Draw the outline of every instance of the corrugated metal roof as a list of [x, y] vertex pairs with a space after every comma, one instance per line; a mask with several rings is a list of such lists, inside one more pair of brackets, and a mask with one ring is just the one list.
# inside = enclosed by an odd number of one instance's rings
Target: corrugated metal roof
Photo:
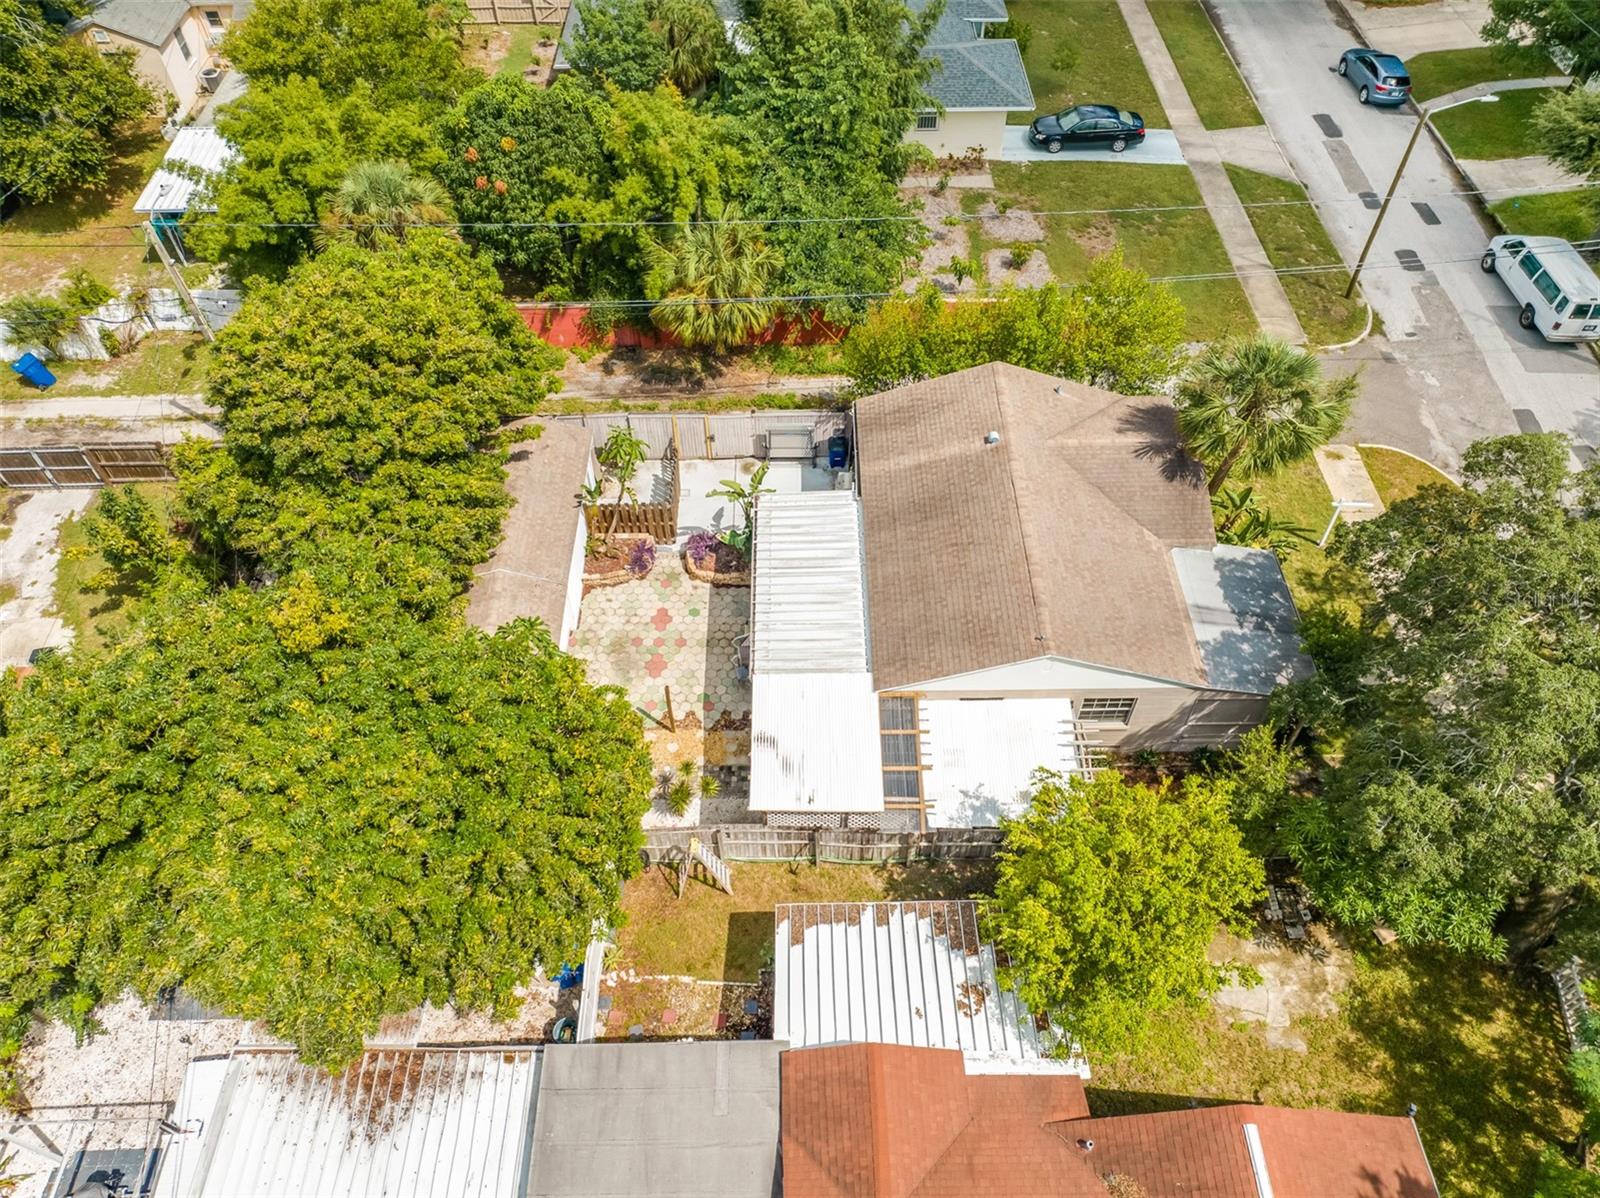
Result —
[[955, 1049], [964, 1053], [968, 1072], [1072, 1072], [1088, 1077], [1088, 1067], [1079, 1059], [1052, 1056], [1058, 1038], [1052, 1030], [1038, 1031], [1033, 1014], [1014, 993], [998, 984], [994, 951], [979, 936], [976, 904], [970, 901], [786, 904], [776, 907], [773, 1015], [773, 1038], [796, 1048], [843, 1042], [870, 1042]]
[[368, 1052], [345, 1073], [336, 1076], [300, 1062], [289, 1050], [237, 1051], [228, 1059], [216, 1101], [203, 1114], [189, 1092], [215, 1086], [216, 1077], [197, 1071], [216, 1062], [195, 1062], [178, 1105], [187, 1132], [173, 1137], [155, 1198], [364, 1198], [377, 1194], [400, 1198], [522, 1198], [541, 1058], [540, 1050], [522, 1047], [485, 1049], [386, 1049]]
[[763, 495], [756, 508], [754, 587], [752, 601], [752, 674], [783, 672], [861, 672], [869, 669], [859, 504], [849, 491]]
[[204, 176], [223, 170], [237, 155], [236, 150], [213, 127], [196, 125], [179, 129], [164, 158], [162, 167], [158, 168], [144, 188], [133, 207], [136, 212], [187, 212], [193, 197], [204, 181]]
[[1301, 649], [1297, 612], [1276, 555], [1268, 550], [1219, 545], [1212, 549], [1174, 549], [1171, 554], [1211, 687], [1267, 695], [1281, 684], [1311, 676], [1315, 666]]
[[870, 674], [862, 670], [851, 673], [782, 673], [753, 675], [750, 794], [750, 810], [825, 813], [882, 811], [883, 804], [876, 696]]
[[1071, 701], [1065, 697], [1008, 697], [1001, 699], [941, 698], [929, 695], [918, 701], [924, 720], [923, 747], [925, 764], [924, 793], [929, 807], [928, 822], [931, 827], [972, 827], [997, 826], [1001, 817], [1021, 816], [1030, 802], [1034, 772], [1043, 767], [1066, 775], [1081, 768]]

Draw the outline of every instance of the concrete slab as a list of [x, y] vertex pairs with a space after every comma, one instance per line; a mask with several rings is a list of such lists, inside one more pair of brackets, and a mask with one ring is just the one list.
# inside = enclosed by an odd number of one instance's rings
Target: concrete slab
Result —
[[[759, 462], [755, 459], [684, 460], [680, 465], [679, 539], [699, 531], [721, 532], [738, 525], [742, 519], [736, 504], [726, 499], [709, 497], [708, 492], [721, 486], [723, 480], [736, 478], [746, 486]], [[770, 464], [763, 484], [777, 494], [833, 490], [835, 471], [801, 462], [777, 461]]]
[[1169, 129], [1148, 129], [1145, 141], [1118, 154], [1107, 149], [1066, 148], [1054, 155], [1030, 142], [1028, 126], [1007, 125], [1000, 156], [1003, 161], [1049, 162], [1091, 161], [1175, 165], [1184, 165], [1186, 160], [1175, 134]]
[[1506, 197], [1543, 191], [1574, 190], [1590, 186], [1584, 177], [1570, 172], [1543, 156], [1534, 155], [1515, 158], [1492, 160], [1457, 159], [1458, 163], [1473, 187], [1488, 194], [1486, 198], [1492, 203]]
[[1298, 181], [1267, 125], [1212, 131], [1211, 136], [1218, 152], [1224, 162], [1290, 181]]
[[1351, 503], [1360, 503], [1370, 506], [1356, 507], [1347, 506], [1340, 509], [1341, 519], [1348, 524], [1372, 519], [1382, 514], [1385, 508], [1357, 448], [1351, 445], [1326, 445], [1315, 450], [1315, 460], [1333, 498]]
[[59, 556], [58, 529], [65, 520], [82, 514], [97, 492], [91, 489], [31, 492], [16, 511], [9, 536], [0, 541], [0, 591], [11, 591], [12, 597], [0, 605], [0, 667], [26, 664], [31, 651], [44, 646], [64, 647], [70, 644], [73, 634], [54, 613], [53, 587]]
[[1486, 44], [1480, 32], [1490, 15], [1489, 0], [1436, 0], [1432, 3], [1413, 5], [1370, 5], [1353, 0], [1343, 0], [1344, 6], [1370, 46], [1404, 58], [1427, 51], [1476, 47]]

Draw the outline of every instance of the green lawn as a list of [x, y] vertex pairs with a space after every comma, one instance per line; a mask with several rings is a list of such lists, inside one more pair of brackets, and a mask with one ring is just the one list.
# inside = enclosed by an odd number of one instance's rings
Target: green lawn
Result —
[[[65, 521], [60, 530], [61, 560], [57, 570], [54, 593], [54, 611], [75, 633], [74, 646], [90, 650], [98, 649], [129, 623], [131, 606], [138, 600], [127, 590], [100, 591], [87, 587], [88, 580], [105, 568], [106, 563], [98, 553], [90, 551], [83, 518]], [[168, 516], [176, 490], [171, 483], [135, 483], [135, 489], [149, 499], [163, 519]], [[85, 513], [85, 517], [93, 513], [99, 501], [98, 494]]]
[[1506, 232], [1530, 235], [1550, 235], [1576, 242], [1591, 239], [1600, 228], [1600, 186], [1577, 190], [1506, 198], [1493, 204], [1489, 210]]
[[59, 381], [45, 393], [22, 383], [20, 376], [9, 370], [0, 371], [0, 402], [91, 395], [145, 395], [195, 393], [202, 391], [211, 348], [198, 334], [156, 334], [143, 339], [132, 353], [108, 362], [53, 361], [47, 364]]
[[1459, 159], [1496, 159], [1520, 157], [1538, 153], [1539, 149], [1533, 138], [1531, 117], [1535, 108], [1554, 93], [1553, 89], [1537, 88], [1499, 93], [1499, 102], [1468, 104], [1445, 111], [1433, 118], [1433, 122]]
[[1406, 60], [1413, 83], [1413, 99], [1422, 102], [1483, 82], [1545, 77], [1561, 73], [1542, 50], [1530, 47], [1477, 47], [1473, 48], [1427, 52], [1415, 55]]
[[[1248, 207], [1275, 201], [1305, 201], [1307, 193], [1299, 184], [1228, 164], [1227, 173], [1273, 266], [1280, 269], [1327, 265], [1341, 260], [1314, 207], [1300, 203], [1269, 207]], [[1350, 279], [1347, 271], [1342, 269], [1312, 274], [1279, 276], [1311, 344], [1325, 346], [1345, 343], [1361, 334], [1366, 320], [1365, 308], [1358, 296], [1347, 299], [1342, 295]]]
[[1544, 1144], [1574, 1138], [1579, 1116], [1563, 1065], [1566, 1050], [1548, 979], [1433, 950], [1359, 948], [1348, 987], [1334, 1015], [1301, 1018], [1292, 1028], [1306, 1043], [1305, 1051], [1267, 1046], [1259, 1024], [1227, 1024], [1209, 1011], [1166, 1017], [1142, 1051], [1126, 1059], [1096, 1060], [1088, 1097], [1096, 1115], [1187, 1107], [1189, 1095], [1221, 1101], [1252, 1102], [1402, 1115], [1410, 1102], [1418, 1105], [1417, 1125], [1442, 1192], [1471, 1198], [1503, 1198], [1530, 1193], [1532, 1171]]
[[1172, 56], [1202, 122], [1209, 130], [1261, 125], [1263, 119], [1211, 20], [1200, 0], [1150, 0], [1148, 7]]
[[[1192, 210], [1171, 212], [1126, 211], [1104, 214], [1045, 217], [1045, 252], [1056, 278], [1070, 282], [1082, 278], [1091, 259], [1121, 243], [1129, 263], [1160, 279], [1232, 270], [1228, 257], [1187, 167], [1113, 163], [1051, 162], [1032, 164], [998, 162], [991, 165], [997, 193], [1034, 212], [1091, 209], [1134, 209], [1195, 205]], [[1171, 285], [1188, 310], [1188, 336], [1197, 341], [1254, 330], [1254, 321], [1237, 279], [1175, 282]], [[990, 196], [967, 192], [962, 203], [972, 211]]]
[[553, 41], [559, 37], [560, 31], [558, 26], [525, 24], [513, 26], [509, 47], [503, 60], [499, 63], [496, 74], [503, 76], [521, 76], [524, 69], [534, 61], [536, 48], [541, 40], [547, 38]]
[[[1228, 486], [1253, 486], [1258, 503], [1276, 519], [1300, 525], [1314, 539], [1321, 536], [1331, 516], [1333, 498], [1314, 460], [1309, 459], [1271, 476], [1229, 480]], [[1302, 543], [1281, 557], [1285, 579], [1302, 614], [1329, 603], [1355, 617], [1366, 583], [1359, 573], [1332, 559], [1313, 543]]]
[[656, 866], [626, 884], [622, 900], [626, 922], [619, 936], [616, 965], [648, 975], [690, 976], [706, 980], [753, 981], [772, 958], [775, 905], [796, 902], [856, 902], [892, 899], [962, 898], [979, 895], [993, 884], [988, 864], [968, 862], [909, 866], [732, 864], [733, 896], [700, 881], [691, 881], [682, 899], [676, 896], [676, 869]]
[[1432, 485], [1455, 486], [1454, 482], [1433, 466], [1407, 454], [1377, 446], [1359, 446], [1359, 452], [1379, 495], [1386, 507], [1415, 495], [1423, 486]]
[[[1115, 0], [1012, 0], [1008, 6], [1011, 19], [1031, 26], [1032, 36], [1025, 60], [1038, 112], [1053, 112], [1081, 102], [1109, 103], [1141, 113], [1149, 127], [1166, 127], [1167, 119]], [[1017, 112], [1007, 116], [1011, 124], [1028, 124], [1035, 114]]]

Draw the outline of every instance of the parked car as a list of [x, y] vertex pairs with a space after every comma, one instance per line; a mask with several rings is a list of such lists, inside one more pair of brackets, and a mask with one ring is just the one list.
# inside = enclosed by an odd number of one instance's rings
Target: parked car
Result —
[[1404, 62], [1396, 56], [1367, 48], [1358, 47], [1346, 50], [1337, 64], [1337, 73], [1346, 78], [1357, 91], [1358, 100], [1362, 103], [1396, 105], [1404, 103], [1411, 94], [1412, 81]]
[[1037, 118], [1030, 125], [1031, 141], [1054, 154], [1067, 146], [1099, 147], [1103, 145], [1117, 153], [1144, 141], [1146, 133], [1144, 121], [1139, 114], [1107, 105], [1083, 104]]
[[1524, 329], [1537, 330], [1546, 340], [1568, 342], [1600, 341], [1600, 279], [1569, 242], [1559, 238], [1506, 235], [1494, 238], [1480, 261], [1484, 272], [1498, 274], [1521, 305], [1518, 321]]

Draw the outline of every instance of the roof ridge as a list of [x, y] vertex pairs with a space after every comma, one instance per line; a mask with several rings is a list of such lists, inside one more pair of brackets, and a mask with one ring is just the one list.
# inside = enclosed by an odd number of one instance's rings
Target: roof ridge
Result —
[[991, 388], [1006, 466], [1006, 475], [1010, 487], [1025, 571], [1028, 581], [1030, 606], [1034, 615], [1031, 641], [1040, 653], [1052, 651], [1054, 642], [1048, 627], [1034, 565], [1036, 555], [1023, 510], [1021, 491], [1026, 488], [1026, 482], [1019, 483], [1018, 459], [1012, 444], [1010, 414], [1001, 392], [999, 363], [991, 363], [986, 373]]
[[[960, 51], [968, 63], [988, 78], [998, 87], [1011, 95], [1013, 99], [1021, 99], [1020, 95], [1009, 82], [1001, 78], [976, 56], [969, 52], [988, 42], [1010, 42], [1016, 46], [1016, 39], [987, 39], [975, 38], [968, 41], [927, 47], [931, 50], [950, 49]], [[1028, 101], [1033, 101], [1030, 80]], [[1020, 46], [1017, 47], [1020, 60]]]

